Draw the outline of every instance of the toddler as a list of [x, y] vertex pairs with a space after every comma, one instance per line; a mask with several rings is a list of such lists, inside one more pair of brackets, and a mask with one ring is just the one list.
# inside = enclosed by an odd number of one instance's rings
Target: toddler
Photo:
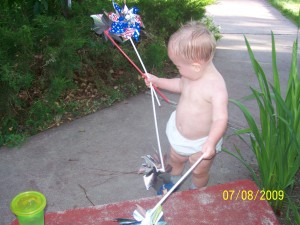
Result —
[[180, 78], [167, 79], [148, 74], [148, 79], [145, 80], [147, 87], [151, 82], [159, 88], [181, 94], [176, 110], [171, 115], [166, 128], [166, 133], [171, 146], [170, 155], [170, 164], [172, 167], [171, 176], [171, 180], [175, 183], [179, 180], [184, 168], [185, 163], [188, 161], [192, 164], [196, 162], [203, 153], [204, 159], [192, 172], [192, 180], [191, 189], [200, 188], [207, 185], [209, 178], [209, 170], [217, 152], [221, 151], [222, 141], [222, 137], [227, 127], [228, 113], [227, 107], [228, 101], [228, 96], [225, 82], [222, 76], [215, 67], [212, 61], [216, 46], [215, 38], [207, 28], [199, 22], [195, 21], [191, 21], [183, 26], [171, 36], [168, 45], [168, 56], [177, 68], [181, 76]]

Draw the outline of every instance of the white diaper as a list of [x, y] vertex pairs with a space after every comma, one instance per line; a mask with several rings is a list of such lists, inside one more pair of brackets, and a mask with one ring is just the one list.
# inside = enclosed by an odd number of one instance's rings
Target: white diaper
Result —
[[[206, 141], [208, 137], [206, 137], [194, 140], [190, 140], [182, 136], [177, 129], [176, 124], [176, 111], [174, 111], [171, 115], [166, 128], [166, 132], [169, 142], [171, 145], [174, 151], [175, 151], [179, 154], [185, 156], [189, 156], [202, 150], [202, 146]], [[216, 147], [216, 151], [217, 153], [221, 151], [223, 141], [222, 137], [218, 143], [217, 143]]]

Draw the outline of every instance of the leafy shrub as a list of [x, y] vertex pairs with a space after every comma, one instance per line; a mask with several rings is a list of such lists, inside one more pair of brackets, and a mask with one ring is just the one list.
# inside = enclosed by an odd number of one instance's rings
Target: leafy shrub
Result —
[[1, 67], [0, 70], [0, 116], [4, 114], [8, 114], [13, 112], [13, 108], [20, 105], [20, 100], [18, 97], [19, 92], [22, 90], [27, 90], [31, 85], [33, 78], [32, 74], [29, 67], [32, 58], [33, 46], [33, 41], [31, 37], [32, 33], [32, 28], [26, 25], [22, 25], [24, 26], [20, 26], [18, 30], [14, 30], [10, 28], [0, 26], [0, 43], [1, 41], [0, 56]]
[[206, 16], [202, 18], [201, 21], [212, 33], [217, 41], [221, 39], [222, 37], [221, 33], [220, 32], [220, 27], [216, 26], [213, 22], [213, 18], [209, 16]]
[[149, 44], [145, 50], [145, 51], [144, 55], [146, 56], [145, 60], [145, 64], [150, 68], [152, 69], [155, 68], [158, 70], [162, 70], [164, 63], [168, 58], [167, 54], [166, 47], [162, 41], [158, 42], [157, 42]]
[[52, 111], [51, 108], [47, 102], [42, 100], [38, 100], [31, 106], [29, 111], [28, 114], [28, 118], [26, 122], [27, 127], [31, 127], [33, 133], [37, 132], [35, 131], [40, 131], [46, 128], [47, 123], [51, 121], [53, 118], [51, 112]]
[[2, 127], [2, 128], [0, 131], [0, 145], [3, 145], [4, 143], [8, 146], [10, 147], [13, 146], [17, 146], [19, 145], [25, 140], [26, 136], [25, 134], [21, 133], [18, 132], [18, 124], [16, 120], [12, 117], [5, 117], [0, 120]]
[[[12, 145], [14, 137], [17, 143], [21, 141], [27, 136], [59, 124], [65, 120], [69, 120], [75, 117], [86, 114], [107, 106], [146, 89], [143, 81], [135, 70], [110, 42], [106, 42], [90, 30], [92, 23], [91, 14], [102, 13], [102, 8], [108, 12], [113, 11], [111, 0], [95, 1], [91, 0], [77, 1], [72, 1], [72, 9], [67, 9], [63, 0], [38, 0], [28, 1], [14, 0], [10, 1], [4, 0], [3, 5], [0, 9], [0, 62], [0, 145]], [[133, 0], [127, 3], [128, 7], [135, 5], [141, 9], [140, 13], [146, 26], [145, 32], [137, 46], [150, 73], [154, 68], [159, 74], [165, 69], [164, 65], [167, 61], [167, 53], [165, 44], [170, 34], [178, 28], [179, 24], [191, 19], [201, 19], [204, 14], [204, 6], [213, 1], [210, 0], [200, 1], [190, 0], [186, 1], [172, 0], [159, 1]], [[126, 42], [122, 46], [123, 50], [140, 66], [138, 59], [130, 44]], [[120, 5], [122, 1], [117, 1]]]
[[200, 1], [196, 0], [190, 0], [186, 1], [178, 0], [163, 0], [165, 1], [158, 0], [154, 0], [150, 1], [146, 0], [140, 0], [137, 5], [144, 10], [141, 13], [142, 17], [148, 19], [144, 21], [146, 29], [150, 31], [154, 35], [159, 37], [166, 41], [168, 40], [169, 36], [177, 30], [180, 25], [192, 19], [199, 20], [204, 17], [205, 11], [204, 6], [205, 6], [213, 2], [213, 0], [204, 0]]

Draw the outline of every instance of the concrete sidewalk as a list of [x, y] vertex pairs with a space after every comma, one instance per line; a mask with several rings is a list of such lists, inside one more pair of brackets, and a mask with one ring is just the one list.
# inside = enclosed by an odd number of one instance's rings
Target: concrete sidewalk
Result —
[[[157, 149], [153, 118], [150, 94], [144, 93], [113, 106], [72, 122], [31, 137], [21, 148], [12, 149], [0, 148], [0, 224], [7, 225], [15, 218], [9, 210], [9, 204], [12, 198], [20, 192], [31, 190], [41, 191], [46, 197], [48, 202], [46, 212], [52, 212], [75, 208], [84, 207], [141, 198], [155, 195], [154, 191], [145, 189], [142, 176], [135, 174], [142, 162], [141, 155], [153, 154], [153, 147]], [[220, 0], [217, 4], [207, 7], [208, 13], [212, 15], [216, 24], [221, 26], [221, 30], [223, 37], [219, 43], [215, 58], [216, 67], [220, 70], [226, 81], [230, 98], [238, 99], [250, 93], [248, 86], [257, 86], [244, 41], [243, 33], [247, 37], [258, 59], [267, 74], [271, 78], [271, 30], [275, 33], [279, 71], [281, 75], [282, 82], [286, 83], [291, 59], [292, 43], [296, 39], [297, 31], [296, 26], [283, 17], [280, 13], [263, 0]], [[211, 172], [211, 179], [209, 185], [227, 182], [250, 177], [248, 171], [235, 159], [225, 153], [220, 153], [217, 157]], [[158, 122], [163, 152], [168, 152], [169, 148], [165, 134], [165, 126], [170, 114], [177, 106], [162, 102], [162, 106], [157, 109]], [[229, 126], [226, 136], [231, 135], [234, 129], [246, 126], [242, 115], [236, 107], [229, 105]], [[233, 144], [238, 145], [243, 151], [244, 156], [251, 162], [255, 163], [255, 159], [248, 148], [240, 142], [238, 138], [232, 137], [224, 141], [224, 146], [233, 150]], [[172, 101], [177, 102], [179, 95], [165, 93]], [[255, 107], [250, 102], [248, 106], [255, 112]], [[187, 180], [183, 189], [189, 185]]]

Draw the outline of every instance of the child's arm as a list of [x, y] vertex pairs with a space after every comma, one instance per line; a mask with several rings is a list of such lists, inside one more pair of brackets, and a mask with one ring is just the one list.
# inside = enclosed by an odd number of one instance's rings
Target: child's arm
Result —
[[223, 136], [225, 132], [227, 127], [228, 117], [228, 96], [227, 92], [226, 87], [225, 85], [216, 85], [218, 86], [214, 88], [216, 90], [213, 94], [211, 101], [212, 105], [212, 123], [208, 138], [206, 142], [203, 147], [202, 151], [205, 155], [204, 158], [208, 159], [212, 158], [215, 154], [215, 149], [218, 142]]
[[173, 92], [177, 93], [181, 93], [181, 79], [179, 78], [174, 78], [170, 79], [164, 78], [160, 78], [154, 75], [148, 73], [148, 78], [145, 79], [145, 82], [148, 87], [150, 86], [150, 82], [156, 86], [156, 87]]

